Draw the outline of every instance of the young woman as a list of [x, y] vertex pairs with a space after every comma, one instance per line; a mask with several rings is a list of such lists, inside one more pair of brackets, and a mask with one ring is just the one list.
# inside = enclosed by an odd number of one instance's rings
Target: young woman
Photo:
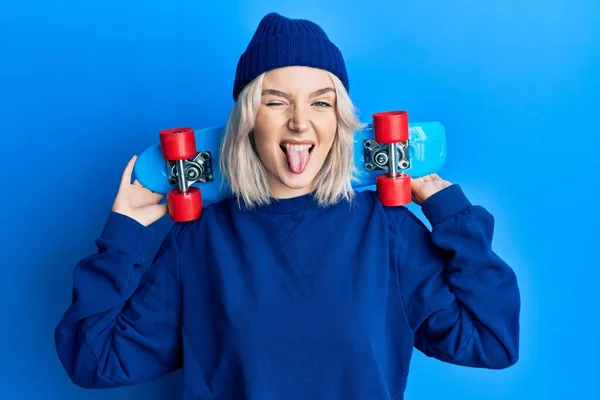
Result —
[[235, 100], [222, 146], [223, 169], [235, 196], [205, 208], [197, 221], [174, 224], [145, 274], [140, 269], [153, 231], [150, 225], [168, 212], [158, 196], [130, 179], [135, 157], [128, 163], [112, 210], [97, 241], [98, 250], [75, 265], [73, 299], [57, 327], [55, 339], [59, 357], [73, 382], [87, 388], [115, 387], [148, 381], [182, 368], [185, 399], [402, 399], [413, 347], [427, 355], [449, 363], [482, 368], [506, 368], [518, 359], [520, 296], [514, 271], [491, 249], [494, 218], [483, 207], [471, 204], [459, 186], [434, 175], [412, 180], [413, 197], [431, 223], [432, 232], [405, 207], [384, 207], [372, 191], [356, 193], [352, 189], [352, 135], [358, 124], [348, 92], [348, 78], [341, 53], [319, 26], [307, 20], [293, 20], [274, 13], [264, 17], [238, 65], [233, 94]]

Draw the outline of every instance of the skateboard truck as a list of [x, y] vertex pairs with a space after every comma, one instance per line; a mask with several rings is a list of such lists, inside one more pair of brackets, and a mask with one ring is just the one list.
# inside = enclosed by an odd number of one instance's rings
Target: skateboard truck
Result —
[[[199, 152], [194, 159], [173, 161], [166, 161], [167, 165], [169, 183], [172, 185], [179, 184], [179, 191], [183, 191], [196, 182], [207, 183], [213, 181], [211, 156], [210, 152]], [[183, 175], [183, 179], [178, 178]]]
[[161, 152], [167, 163], [168, 179], [171, 184], [177, 184], [178, 188], [169, 191], [167, 197], [168, 209], [172, 220], [179, 222], [185, 222], [200, 218], [202, 211], [202, 199], [200, 189], [191, 185], [196, 182], [211, 182], [213, 178], [210, 152], [197, 152], [193, 128], [173, 128], [160, 131]]
[[[380, 144], [372, 139], [368, 139], [363, 144], [364, 148], [365, 168], [368, 171], [379, 170], [383, 170], [387, 171], [396, 166], [397, 169], [407, 169], [410, 165], [410, 161], [407, 154], [408, 152], [408, 141], [397, 143], [394, 147], [396, 149], [390, 149], [390, 144]], [[388, 155], [391, 151], [391, 157]], [[398, 162], [395, 161], [396, 158]]]
[[411, 180], [410, 176], [402, 171], [410, 166], [410, 161], [407, 155], [409, 134], [408, 121], [408, 113], [404, 111], [388, 111], [373, 114], [373, 129], [375, 140], [368, 140], [364, 142], [365, 156], [365, 169], [370, 170], [380, 169], [387, 171], [376, 177], [376, 188], [378, 197], [384, 206], [399, 206], [408, 204], [412, 201]]

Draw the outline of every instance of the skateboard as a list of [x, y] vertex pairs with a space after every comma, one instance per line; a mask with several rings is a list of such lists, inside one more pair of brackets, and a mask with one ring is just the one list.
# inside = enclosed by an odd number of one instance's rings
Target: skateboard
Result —
[[[446, 134], [444, 126], [439, 122], [409, 122], [407, 111], [385, 111], [372, 114], [372, 122], [362, 124], [361, 128], [354, 133], [354, 161], [358, 171], [358, 181], [353, 183], [354, 190], [375, 190], [382, 204], [386, 206], [399, 206], [409, 204], [413, 199], [409, 180], [440, 171], [446, 161]], [[223, 183], [219, 164], [219, 154], [221, 142], [224, 136], [224, 125], [199, 129], [186, 127], [165, 129], [159, 132], [159, 142], [147, 148], [139, 154], [134, 167], [133, 175], [143, 186], [156, 193], [166, 195], [170, 217], [173, 221], [184, 222], [200, 218], [203, 206], [220, 200], [232, 194]]]

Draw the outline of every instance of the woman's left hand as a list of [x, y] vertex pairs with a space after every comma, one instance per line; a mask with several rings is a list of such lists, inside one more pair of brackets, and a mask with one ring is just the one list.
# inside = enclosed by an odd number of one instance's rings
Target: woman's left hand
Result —
[[434, 173], [418, 178], [411, 179], [412, 198], [415, 203], [421, 206], [429, 197], [445, 188], [451, 186], [451, 182], [444, 180]]

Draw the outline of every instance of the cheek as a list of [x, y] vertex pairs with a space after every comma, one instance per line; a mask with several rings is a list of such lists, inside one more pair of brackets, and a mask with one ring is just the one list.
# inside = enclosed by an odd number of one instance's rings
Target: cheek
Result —
[[278, 121], [273, 115], [268, 113], [268, 111], [259, 110], [256, 117], [254, 129], [254, 133], [255, 141], [257, 148], [259, 147], [264, 148], [273, 143], [277, 139], [278, 131]]
[[338, 126], [336, 118], [334, 117], [325, 122], [321, 127], [320, 133], [321, 139], [320, 139], [324, 144], [331, 145], [334, 140], [337, 130]]
[[257, 118], [255, 124], [253, 131], [254, 144], [258, 151], [262, 153], [266, 145], [269, 141], [269, 133], [268, 135], [269, 130], [267, 126], [262, 122], [262, 119]]
[[265, 165], [272, 165], [273, 163], [279, 155], [277, 152], [281, 152], [278, 145], [275, 147], [275, 142], [272, 136], [268, 134], [268, 130], [261, 129], [259, 126], [255, 126], [253, 137], [254, 137], [254, 146], [258, 155], [258, 156]]
[[269, 148], [268, 141], [260, 132], [255, 131], [254, 136], [254, 146], [256, 150], [260, 159], [264, 161], [269, 158], [271, 153]]

